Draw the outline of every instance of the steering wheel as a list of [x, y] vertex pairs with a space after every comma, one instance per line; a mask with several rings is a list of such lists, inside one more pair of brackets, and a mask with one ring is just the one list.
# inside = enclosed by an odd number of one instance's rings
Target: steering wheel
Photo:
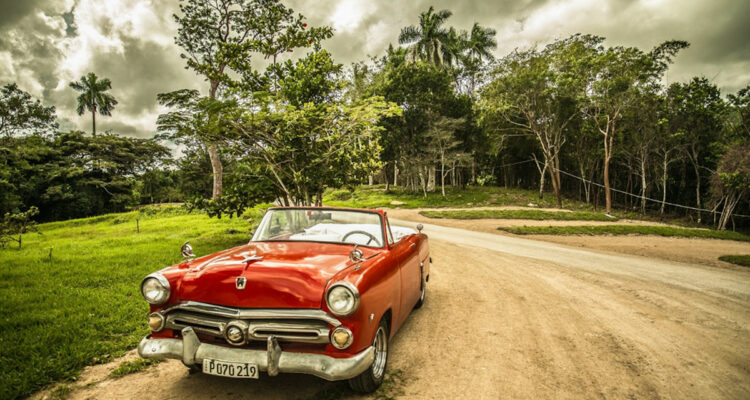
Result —
[[368, 242], [367, 242], [362, 245], [368, 245], [373, 241], [377, 244], [378, 248], [381, 245], [376, 237], [370, 233], [365, 231], [359, 230], [355, 230], [349, 232], [343, 236], [342, 241], [346, 243], [348, 237], [354, 234], [359, 234], [367, 236], [369, 238]]

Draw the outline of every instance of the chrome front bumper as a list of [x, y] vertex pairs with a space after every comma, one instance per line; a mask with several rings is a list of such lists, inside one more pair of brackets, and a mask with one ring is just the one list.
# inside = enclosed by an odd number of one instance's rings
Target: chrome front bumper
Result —
[[202, 364], [203, 359], [213, 359], [230, 362], [240, 362], [256, 364], [260, 371], [265, 371], [271, 376], [276, 376], [279, 372], [290, 373], [301, 373], [313, 375], [331, 381], [350, 379], [359, 375], [370, 367], [374, 359], [374, 347], [370, 347], [352, 357], [346, 358], [335, 358], [319, 354], [283, 352], [275, 337], [268, 337], [266, 350], [254, 350], [238, 348], [232, 348], [205, 343], [201, 343], [198, 337], [191, 327], [187, 327], [181, 330], [183, 339], [157, 339], [146, 336], [140, 343], [138, 347], [138, 354], [144, 358], [158, 359], [169, 358], [181, 360], [187, 365]]

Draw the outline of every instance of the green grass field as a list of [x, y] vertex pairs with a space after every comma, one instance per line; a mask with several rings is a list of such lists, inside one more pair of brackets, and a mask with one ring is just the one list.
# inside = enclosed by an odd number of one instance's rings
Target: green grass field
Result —
[[11, 246], [0, 250], [0, 314], [0, 399], [13, 399], [25, 396], [52, 382], [74, 379], [84, 366], [104, 362], [134, 347], [148, 331], [146, 324], [148, 305], [141, 297], [139, 286], [141, 279], [149, 273], [180, 261], [179, 248], [185, 240], [190, 240], [196, 254], [201, 255], [247, 243], [249, 232], [257, 219], [213, 219], [201, 214], [188, 214], [181, 208], [148, 209], [140, 215], [140, 233], [136, 233], [136, 218], [140, 212], [106, 215], [89, 218], [40, 225], [41, 234], [24, 235], [24, 244], [21, 250]]
[[[384, 207], [398, 208], [465, 207], [492, 206], [526, 206], [531, 203], [539, 207], [556, 207], [556, 199], [550, 195], [546, 195], [543, 200], [539, 200], [537, 191], [496, 187], [469, 186], [464, 189], [446, 187], [447, 195], [444, 199], [439, 191], [428, 193], [426, 197], [420, 192], [413, 192], [402, 187], [392, 187], [390, 192], [386, 193], [383, 185], [375, 185], [371, 186], [359, 186], [353, 191], [342, 189], [326, 191], [323, 198], [323, 204], [329, 206], [365, 208], [380, 208]], [[591, 206], [574, 200], [564, 199], [563, 204], [565, 208], [580, 210], [590, 210]]]
[[750, 267], [750, 255], [723, 255], [719, 257], [719, 260], [727, 262], [746, 267]]
[[735, 232], [729, 231], [721, 231], [706, 229], [696, 229], [662, 226], [626, 225], [600, 225], [596, 226], [529, 226], [501, 227], [497, 229], [515, 234], [524, 235], [531, 235], [535, 234], [540, 235], [655, 235], [669, 237], [679, 237], [698, 238], [721, 239], [741, 241], [750, 241], [750, 236]]
[[547, 211], [530, 209], [528, 210], [461, 210], [439, 211], [421, 211], [420, 214], [427, 217], [432, 218], [461, 219], [514, 219], [537, 220], [559, 220], [592, 221], [617, 221], [618, 217], [611, 217], [601, 213], [583, 211], [563, 212]]

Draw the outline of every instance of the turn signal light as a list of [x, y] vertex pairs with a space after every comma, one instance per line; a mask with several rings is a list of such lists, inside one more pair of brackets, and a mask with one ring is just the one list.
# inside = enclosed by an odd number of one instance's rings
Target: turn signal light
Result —
[[352, 332], [348, 329], [343, 327], [337, 327], [333, 332], [331, 336], [331, 341], [332, 345], [338, 349], [344, 349], [350, 346], [353, 340]]
[[149, 327], [152, 331], [157, 332], [162, 330], [164, 326], [165, 320], [162, 314], [158, 313], [153, 313], [149, 315], [148, 321], [148, 325]]

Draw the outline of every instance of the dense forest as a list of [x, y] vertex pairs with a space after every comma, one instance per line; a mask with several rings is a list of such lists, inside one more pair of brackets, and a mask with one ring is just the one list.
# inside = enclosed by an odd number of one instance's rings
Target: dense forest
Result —
[[466, 31], [450, 25], [451, 11], [428, 9], [400, 32], [399, 41], [377, 57], [348, 66], [336, 63], [324, 44], [334, 33], [330, 27], [309, 27], [304, 18], [278, 1], [221, 0], [222, 8], [187, 0], [174, 12], [179, 27], [175, 39], [187, 66], [206, 82], [204, 92], [181, 88], [154, 95], [168, 111], [160, 116], [152, 139], [135, 139], [112, 132], [96, 133], [96, 117], [117, 113], [117, 100], [107, 91], [118, 84], [90, 73], [69, 86], [78, 91], [78, 115], [91, 115], [92, 132], [60, 131], [54, 107], [46, 106], [12, 82], [4, 85], [0, 94], [0, 212], [7, 220], [36, 206], [43, 222], [124, 210], [143, 203], [184, 202], [217, 215], [238, 213], [255, 203], [276, 200], [283, 204], [321, 204], [324, 189], [377, 183], [422, 193], [475, 184], [539, 189], [539, 196], [575, 197], [609, 213], [613, 207], [649, 213], [686, 215], [720, 229], [750, 225], [749, 218], [732, 218], [750, 213], [750, 86], [735, 93], [724, 93], [705, 77], [667, 84], [664, 77], [671, 63], [689, 43], [670, 39], [650, 49], [607, 45], [601, 36], [579, 34], [534, 48], [519, 49], [499, 59], [492, 55], [499, 39], [494, 29], [475, 24]]

